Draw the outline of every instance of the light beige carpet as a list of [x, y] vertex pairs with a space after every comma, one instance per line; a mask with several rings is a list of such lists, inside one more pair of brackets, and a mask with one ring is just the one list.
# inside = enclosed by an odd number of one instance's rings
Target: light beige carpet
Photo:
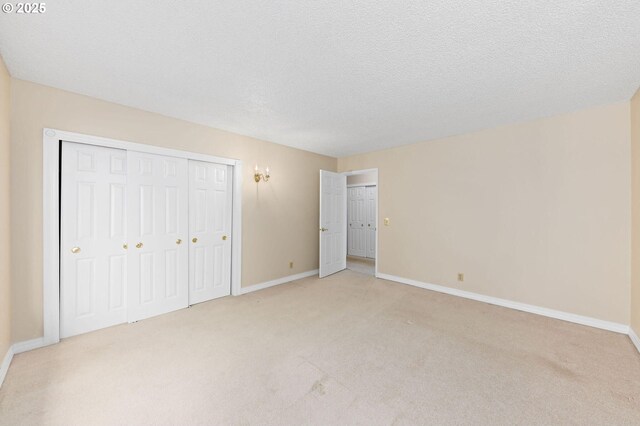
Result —
[[375, 260], [373, 259], [354, 256], [347, 256], [347, 269], [357, 272], [359, 272], [370, 275], [375, 275]]
[[64, 340], [60, 344], [16, 356], [0, 391], [0, 424], [102, 425], [107, 424], [363, 424], [547, 424], [606, 425], [640, 424], [640, 357], [626, 336], [392, 283], [349, 270], [321, 280], [311, 278], [238, 297], [229, 297], [133, 324], [115, 327]]

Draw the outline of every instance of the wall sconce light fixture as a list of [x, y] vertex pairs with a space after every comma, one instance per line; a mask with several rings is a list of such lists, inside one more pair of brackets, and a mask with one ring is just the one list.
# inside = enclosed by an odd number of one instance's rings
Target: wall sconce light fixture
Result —
[[264, 182], [268, 182], [270, 177], [270, 173], [269, 168], [267, 166], [263, 174], [259, 169], [257, 164], [255, 165], [254, 174], [254, 178], [256, 183], [260, 182], [260, 180], [263, 180]]

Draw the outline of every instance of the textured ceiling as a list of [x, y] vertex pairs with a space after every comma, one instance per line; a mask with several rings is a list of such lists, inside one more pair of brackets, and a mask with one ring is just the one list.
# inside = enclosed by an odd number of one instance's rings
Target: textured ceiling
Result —
[[566, 112], [609, 102], [628, 100], [640, 84], [640, 0], [538, 0], [516, 1], [493, 0], [345, 1], [220, 0], [216, 1], [77, 1], [47, 1], [47, 11], [41, 16], [0, 14], [0, 51], [13, 77], [35, 82], [335, 157], [380, 149]]

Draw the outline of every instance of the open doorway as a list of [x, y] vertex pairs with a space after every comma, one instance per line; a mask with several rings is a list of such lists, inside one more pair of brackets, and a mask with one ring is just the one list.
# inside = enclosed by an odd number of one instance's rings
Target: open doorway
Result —
[[345, 172], [347, 187], [347, 242], [346, 265], [347, 269], [374, 276], [376, 275], [377, 244], [377, 216], [378, 194], [378, 169], [369, 169]]

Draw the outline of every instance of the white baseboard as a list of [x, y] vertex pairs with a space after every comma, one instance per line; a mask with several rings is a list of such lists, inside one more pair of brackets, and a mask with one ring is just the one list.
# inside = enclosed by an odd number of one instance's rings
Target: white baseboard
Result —
[[14, 355], [43, 347], [48, 345], [45, 342], [44, 337], [34, 339], [30, 340], [16, 343], [10, 346], [0, 366], [0, 386], [1, 386], [5, 378]]
[[245, 294], [278, 285], [301, 279], [316, 275], [319, 273], [318, 269], [308, 271], [288, 276], [265, 282], [258, 284], [252, 285], [248, 287], [244, 287], [240, 289], [240, 295]]
[[633, 329], [630, 326], [629, 328], [629, 336], [632, 342], [638, 351], [640, 352], [640, 339]]
[[20, 342], [13, 344], [12, 348], [14, 354], [17, 354], [47, 346], [45, 342], [44, 337], [34, 339]]
[[630, 329], [628, 325], [602, 320], [594, 318], [527, 304], [493, 297], [439, 285], [425, 283], [414, 280], [381, 273], [378, 273], [378, 278], [414, 286], [425, 289], [478, 301], [522, 311], [535, 314], [579, 324], [624, 334], [629, 334]]
[[12, 346], [10, 346], [0, 366], [0, 388], [5, 378], [12, 360], [14, 354]]

